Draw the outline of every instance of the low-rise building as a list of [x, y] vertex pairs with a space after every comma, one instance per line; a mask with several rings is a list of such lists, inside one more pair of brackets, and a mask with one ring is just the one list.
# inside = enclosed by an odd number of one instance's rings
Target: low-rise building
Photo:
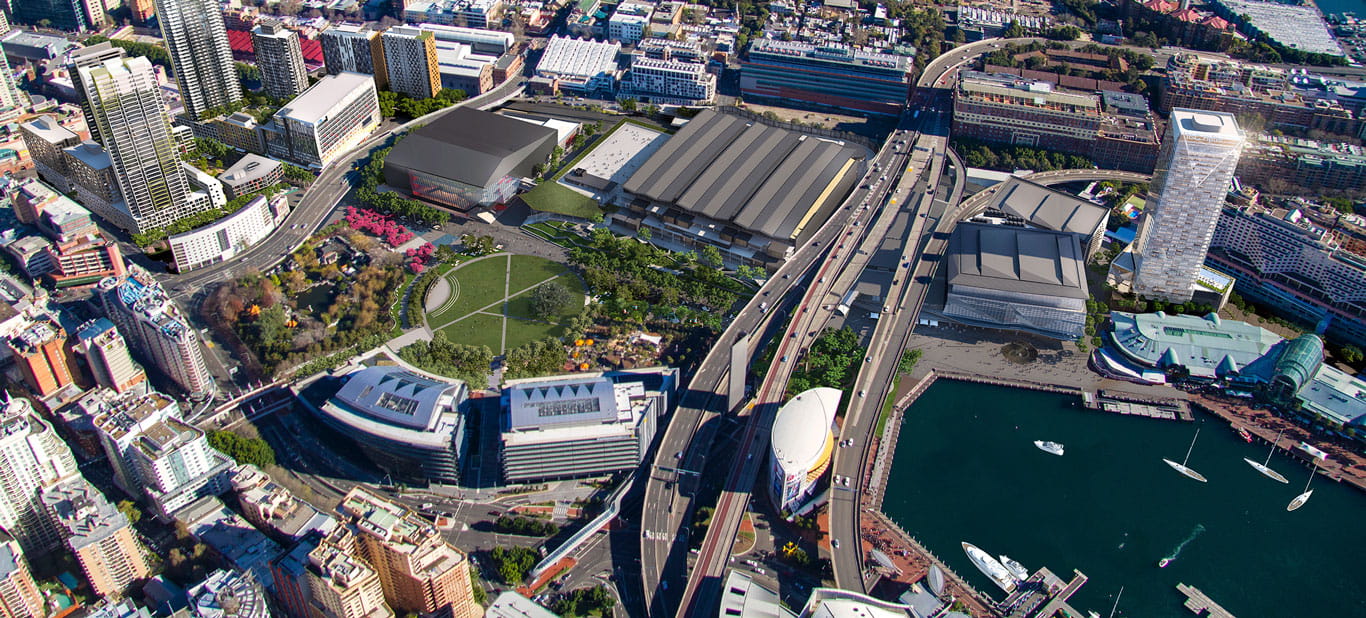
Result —
[[795, 100], [811, 104], [885, 114], [897, 114], [905, 106], [911, 85], [912, 61], [910, 57], [861, 50], [838, 44], [816, 44], [763, 38], [751, 42], [747, 61], [743, 63], [740, 80], [741, 93], [748, 100]]
[[222, 184], [229, 199], [233, 199], [258, 192], [275, 185], [283, 180], [283, 164], [277, 160], [249, 153], [219, 175], [218, 179]]
[[[321, 406], [314, 407], [307, 396], [301, 400], [325, 423], [360, 446], [362, 452], [397, 478], [423, 480], [455, 484], [460, 481], [460, 461], [467, 438], [464, 405], [469, 390], [463, 382], [420, 372], [414, 368], [398, 366], [374, 366], [355, 369], [341, 378], [340, 383], [318, 384]], [[337, 389], [327, 395], [321, 391]]]
[[1076, 339], [1083, 336], [1087, 313], [1086, 301], [1089, 297], [1085, 268], [1085, 257], [1077, 234], [974, 223], [961, 223], [953, 231], [946, 253], [948, 293], [943, 313], [945, 317], [970, 325], [1026, 331], [1060, 339]]
[[1089, 93], [1060, 90], [1050, 83], [1007, 74], [966, 71], [961, 74], [954, 92], [953, 135], [986, 141], [1060, 151], [1096, 159], [1098, 165], [1147, 173], [1153, 170], [1159, 146], [1156, 124], [1144, 106], [1139, 106], [1132, 96], [1111, 92], [1104, 98], [1109, 105], [1102, 107], [1102, 97]]
[[628, 77], [623, 86], [623, 95], [628, 95], [641, 101], [666, 104], [709, 104], [714, 100], [716, 93], [716, 76], [708, 72], [704, 64], [689, 61], [656, 59], [634, 55]]
[[420, 0], [416, 2], [407, 3], [402, 14], [404, 21], [411, 23], [427, 23], [462, 26], [482, 29], [497, 25], [502, 16], [504, 8], [504, 0]]
[[283, 197], [268, 198], [262, 194], [253, 199], [244, 207], [231, 215], [210, 224], [170, 237], [168, 241], [173, 255], [175, 267], [178, 272], [185, 272], [208, 265], [229, 260], [269, 236], [285, 219], [289, 212], [288, 200]]
[[835, 445], [834, 424], [842, 395], [841, 390], [830, 388], [817, 388], [800, 393], [782, 406], [775, 417], [770, 435], [769, 480], [769, 498], [777, 511], [795, 511], [814, 494], [817, 484], [829, 466]]
[[222, 500], [215, 496], [205, 496], [177, 510], [174, 515], [176, 522], [185, 528], [196, 541], [207, 545], [224, 564], [239, 572], [251, 572], [259, 582], [268, 588], [272, 587], [273, 576], [270, 571], [270, 563], [283, 552], [281, 546], [254, 527], [245, 519], [225, 506]]
[[535, 69], [535, 75], [541, 78], [553, 80], [559, 89], [585, 94], [614, 92], [619, 72], [617, 58], [621, 48], [619, 43], [605, 42], [561, 36], [552, 36]]
[[1160, 110], [1166, 114], [1176, 107], [1223, 112], [1241, 116], [1259, 116], [1264, 119], [1267, 129], [1315, 130], [1359, 138], [1364, 129], [1362, 115], [1366, 102], [1360, 89], [1343, 85], [1337, 80], [1261, 65], [1204, 57], [1192, 53], [1175, 55], [1168, 62], [1160, 87]]
[[618, 4], [613, 14], [608, 20], [608, 27], [607, 38], [612, 41], [616, 41], [626, 45], [634, 44], [640, 41], [650, 30], [651, 17], [654, 10], [654, 4], [640, 0], [627, 0]]
[[522, 178], [532, 176], [534, 166], [547, 162], [556, 144], [556, 131], [489, 112], [462, 107], [453, 110], [427, 125], [411, 132], [396, 144], [385, 160], [384, 173], [388, 186], [411, 192], [413, 196], [462, 210], [506, 202], [514, 196]]
[[253, 573], [221, 569], [212, 573], [202, 582], [193, 586], [186, 591], [195, 618], [271, 618], [272, 614], [266, 591]]
[[1347, 142], [1328, 143], [1298, 138], [1261, 134], [1249, 139], [1244, 148], [1235, 174], [1242, 183], [1255, 185], [1273, 193], [1321, 192], [1325, 190], [1346, 191], [1359, 189], [1366, 185], [1366, 149]]
[[276, 113], [267, 127], [267, 147], [270, 155], [317, 168], [324, 167], [342, 153], [358, 145], [377, 128], [381, 119], [375, 82], [369, 75], [346, 72], [324, 77]]
[[1034, 228], [1076, 234], [1088, 260], [1096, 254], [1104, 240], [1109, 211], [1107, 207], [1013, 176], [994, 188], [995, 192], [983, 211], [973, 217], [974, 221], [1006, 226]]
[[650, 228], [652, 241], [674, 247], [699, 248], [712, 245], [722, 251], [728, 264], [743, 264], [774, 269], [815, 232], [859, 179], [861, 154], [851, 146], [768, 125], [761, 119], [704, 110], [653, 152], [622, 185], [626, 203], [613, 218], [619, 224], [633, 229]]
[[249, 464], [241, 464], [230, 474], [230, 482], [236, 495], [239, 510], [252, 525], [292, 540], [298, 540], [314, 532], [325, 536], [337, 527], [337, 520], [294, 495], [287, 489], [277, 484], [258, 468]]
[[645, 455], [654, 436], [658, 420], [670, 410], [677, 377], [677, 369], [660, 369], [573, 375], [508, 381], [503, 387], [502, 462], [504, 481], [523, 482], [607, 474], [635, 468]]

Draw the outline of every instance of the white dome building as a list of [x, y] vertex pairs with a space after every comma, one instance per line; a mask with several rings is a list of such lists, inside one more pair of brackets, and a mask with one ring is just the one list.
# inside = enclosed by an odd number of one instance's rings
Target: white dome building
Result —
[[832, 429], [842, 394], [841, 390], [830, 388], [815, 388], [799, 394], [781, 407], [776, 416], [771, 434], [770, 481], [770, 498], [778, 511], [794, 509], [811, 496], [816, 482], [829, 466], [835, 440]]

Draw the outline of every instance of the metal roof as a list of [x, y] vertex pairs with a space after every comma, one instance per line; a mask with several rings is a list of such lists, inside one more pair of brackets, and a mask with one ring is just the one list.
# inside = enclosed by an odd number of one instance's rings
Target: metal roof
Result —
[[505, 176], [515, 173], [521, 175], [528, 174], [533, 163], [530, 158], [544, 148], [546, 156], [553, 148], [558, 135], [555, 130], [484, 111], [462, 107], [453, 110], [437, 120], [411, 133], [396, 144], [386, 160], [386, 167], [393, 165], [404, 169], [426, 173], [478, 187], [485, 187]]
[[1183, 366], [1196, 376], [1211, 377], [1231, 372], [1268, 377], [1274, 357], [1270, 355], [1282, 339], [1268, 330], [1244, 322], [1222, 319], [1213, 314], [1203, 317], [1187, 315], [1169, 315], [1162, 312], [1142, 314], [1111, 312], [1114, 328], [1109, 338], [1125, 356], [1146, 366], [1154, 367]]
[[1104, 226], [1109, 211], [1104, 207], [1017, 177], [1011, 177], [995, 195], [988, 207], [1020, 217], [1032, 226], [1049, 230], [1079, 234], [1088, 237]]
[[843, 391], [830, 388], [815, 388], [799, 394], [781, 407], [774, 419], [770, 437], [772, 455], [784, 470], [790, 473], [804, 474], [815, 468], [822, 460], [829, 457], [830, 443], [833, 439], [832, 428]]
[[851, 148], [833, 142], [705, 109], [651, 155], [622, 186], [627, 192], [720, 221], [729, 221], [744, 229], [775, 238], [794, 238], [814, 212], [830, 200], [844, 197], [836, 189], [847, 177], [857, 153]]
[[948, 283], [952, 286], [963, 286], [1044, 296], [1080, 299], [1088, 298], [1084, 268], [1084, 256], [1077, 237], [1066, 233], [973, 223], [960, 223], [951, 236], [947, 256], [949, 264]]

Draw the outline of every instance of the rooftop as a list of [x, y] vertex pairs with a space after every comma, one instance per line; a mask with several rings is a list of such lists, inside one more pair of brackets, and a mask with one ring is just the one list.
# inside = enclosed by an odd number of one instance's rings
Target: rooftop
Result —
[[1088, 298], [1084, 266], [1085, 258], [1076, 236], [1067, 233], [963, 222], [957, 226], [950, 239], [946, 258], [948, 262], [948, 282], [950, 286], [961, 286], [1042, 296], [1081, 299]]
[[679, 208], [774, 238], [793, 239], [810, 223], [818, 206], [844, 196], [831, 193], [852, 171], [859, 152], [842, 144], [705, 109], [654, 152], [624, 184], [624, 190], [657, 202], [676, 204]]
[[1317, 7], [1311, 4], [1298, 5], [1277, 2], [1253, 0], [1213, 0], [1222, 5], [1233, 15], [1247, 16], [1251, 25], [1273, 40], [1285, 46], [1307, 52], [1338, 56], [1345, 55], [1330, 31]]
[[509, 590], [500, 594], [485, 611], [484, 618], [556, 618], [557, 614], [535, 603], [514, 591]]
[[465, 384], [457, 380], [442, 380], [432, 375], [421, 375], [397, 366], [377, 366], [361, 369], [348, 375], [345, 384], [333, 398], [346, 404], [352, 409], [382, 423], [426, 431], [435, 431], [439, 429], [443, 415], [453, 411], [464, 402], [466, 394]]
[[219, 175], [219, 179], [226, 183], [235, 186], [269, 174], [283, 165], [280, 161], [252, 153], [248, 153], [232, 166]]
[[42, 501], [57, 517], [59, 523], [67, 529], [67, 544], [75, 552], [87, 546], [101, 542], [129, 525], [127, 518], [82, 476], [75, 475], [44, 490], [41, 496]]
[[911, 69], [911, 57], [867, 51], [836, 43], [812, 43], [765, 38], [752, 41], [750, 55], [757, 54], [781, 57], [801, 58], [883, 71], [906, 72]]
[[1239, 141], [1243, 140], [1243, 134], [1237, 123], [1236, 117], [1230, 113], [1177, 108], [1172, 110], [1170, 120], [1177, 136], [1196, 136], [1223, 141]]
[[385, 162], [412, 170], [418, 170], [474, 186], [485, 187], [508, 175], [525, 175], [536, 162], [530, 159], [543, 148], [548, 152], [557, 136], [555, 130], [489, 112], [461, 106], [425, 126], [413, 131], [395, 145]]
[[770, 438], [772, 453], [783, 469], [792, 473], [805, 473], [830, 456], [833, 438], [831, 431], [842, 395], [842, 391], [830, 388], [815, 388], [799, 394], [788, 401], [780, 408], [774, 420]]
[[21, 124], [22, 128], [54, 144], [78, 138], [76, 134], [64, 127], [52, 116], [43, 116]]
[[551, 37], [536, 68], [537, 74], [551, 74], [589, 78], [604, 73], [614, 73], [617, 68], [617, 56], [621, 49], [620, 44], [555, 35]]
[[1269, 377], [1278, 355], [1268, 354], [1283, 340], [1270, 331], [1244, 322], [1222, 319], [1213, 314], [1203, 317], [1187, 315], [1169, 315], [1162, 312], [1141, 314], [1114, 312], [1110, 314], [1114, 328], [1109, 338], [1126, 357], [1146, 366], [1163, 368], [1174, 366], [1185, 367], [1196, 377], [1211, 377], [1233, 373], [1246, 374], [1252, 371]]
[[276, 113], [276, 117], [286, 117], [294, 121], [310, 124], [318, 124], [326, 121], [329, 115], [336, 111], [339, 106], [352, 99], [358, 93], [374, 87], [373, 75], [345, 71], [337, 74], [325, 76]]
[[1108, 220], [1108, 209], [1104, 207], [1017, 177], [1011, 176], [996, 193], [988, 206], [1007, 214], [1019, 217], [1032, 226], [1055, 231], [1067, 232], [1089, 237]]

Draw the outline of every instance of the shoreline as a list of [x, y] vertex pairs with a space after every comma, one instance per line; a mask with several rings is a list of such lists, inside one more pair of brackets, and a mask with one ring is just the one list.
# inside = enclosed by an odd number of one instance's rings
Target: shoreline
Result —
[[[892, 574], [874, 564], [871, 568], [884, 572], [883, 579], [909, 584], [925, 576], [931, 564], [940, 567], [951, 584], [948, 588], [962, 593], [968, 598], [956, 598], [967, 603], [974, 616], [999, 616], [994, 599], [971, 586], [883, 512], [882, 507], [905, 412], [935, 383], [940, 379], [1076, 396], [1081, 400], [1088, 391], [1079, 387], [989, 376], [932, 368], [903, 395], [894, 402], [882, 434], [871, 438], [865, 471], [859, 526], [864, 550], [875, 548], [887, 553], [900, 572]], [[1222, 420], [1233, 426], [1243, 427], [1269, 445], [1279, 431], [1286, 431], [1275, 447], [1304, 464], [1311, 464], [1315, 459], [1297, 445], [1302, 441], [1330, 453], [1329, 460], [1320, 462], [1318, 474], [1366, 492], [1366, 459], [1332, 442], [1322, 442], [1323, 436], [1317, 435], [1294, 421], [1235, 401], [1224, 401], [1205, 394], [1177, 391], [1185, 396], [1191, 408]]]

